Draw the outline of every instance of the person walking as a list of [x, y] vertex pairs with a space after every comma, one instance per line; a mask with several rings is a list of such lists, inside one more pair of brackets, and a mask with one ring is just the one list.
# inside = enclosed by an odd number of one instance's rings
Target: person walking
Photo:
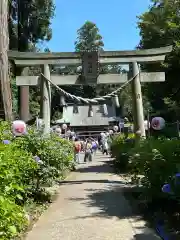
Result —
[[74, 159], [76, 163], [80, 163], [80, 157], [81, 147], [81, 143], [77, 140], [79, 139], [75, 138], [74, 145]]
[[96, 154], [98, 147], [98, 143], [94, 138], [92, 141], [92, 150], [94, 155], [96, 155]]
[[102, 153], [105, 154], [105, 152], [107, 156], [108, 154], [108, 142], [107, 135], [105, 135], [102, 140]]
[[100, 134], [98, 137], [98, 145], [100, 151], [102, 147], [102, 138]]
[[92, 160], [92, 145], [90, 140], [88, 139], [85, 146], [85, 149], [84, 162], [87, 162], [87, 160], [91, 162]]

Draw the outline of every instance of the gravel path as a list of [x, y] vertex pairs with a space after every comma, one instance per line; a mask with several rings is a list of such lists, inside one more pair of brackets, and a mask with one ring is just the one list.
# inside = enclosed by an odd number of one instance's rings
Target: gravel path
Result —
[[122, 190], [125, 186], [122, 179], [118, 176], [112, 173], [112, 170], [109, 166], [108, 161], [108, 157], [104, 157], [101, 153], [98, 153], [92, 163], [80, 164], [77, 171], [71, 174], [69, 178], [60, 185], [58, 198], [40, 218], [32, 230], [28, 234], [26, 240], [97, 240], [155, 240], [159, 239], [151, 230], [146, 228], [144, 222], [137, 216], [133, 216], [131, 209], [123, 195]]

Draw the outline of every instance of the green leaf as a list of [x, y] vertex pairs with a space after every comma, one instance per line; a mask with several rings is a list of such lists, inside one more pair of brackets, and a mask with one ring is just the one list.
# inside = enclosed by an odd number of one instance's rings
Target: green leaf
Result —
[[23, 197], [19, 194], [17, 194], [16, 197], [17, 198], [20, 200], [23, 200]]
[[14, 235], [17, 233], [17, 230], [15, 226], [9, 226], [8, 228], [10, 232]]
[[12, 187], [6, 186], [5, 189], [6, 192], [9, 192], [11, 188]]

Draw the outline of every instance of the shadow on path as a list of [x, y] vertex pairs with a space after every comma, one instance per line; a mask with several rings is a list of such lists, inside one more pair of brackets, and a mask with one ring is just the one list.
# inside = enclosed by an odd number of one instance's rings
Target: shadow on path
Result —
[[[127, 219], [130, 223], [130, 218], [135, 225], [139, 223], [144, 219], [142, 215], [140, 215], [138, 209], [133, 209], [128, 205], [129, 201], [127, 201], [125, 191], [133, 191], [134, 187], [129, 183], [119, 180], [110, 181], [106, 179], [99, 180], [92, 180], [70, 181], [64, 181], [63, 184], [80, 184], [88, 182], [89, 183], [105, 183], [102, 185], [102, 189], [94, 189], [91, 184], [91, 188], [87, 188], [83, 190], [87, 193], [85, 198], [70, 198], [69, 200], [73, 201], [77, 201], [81, 203], [86, 205], [89, 209], [89, 214], [82, 216], [78, 216], [74, 218], [74, 220], [79, 219], [85, 219], [97, 217], [104, 218], [116, 218], [120, 220], [123, 219]], [[113, 169], [111, 166], [112, 161], [103, 161], [99, 160], [99, 165], [87, 166], [77, 169], [77, 172], [84, 173], [112, 173]], [[160, 239], [154, 232], [146, 231], [146, 227], [150, 225], [146, 224], [141, 227], [135, 227], [135, 232], [132, 240], [149, 240]], [[139, 228], [138, 233], [136, 230]]]
[[99, 210], [99, 216], [106, 217], [115, 217], [120, 218], [120, 219], [129, 217], [136, 216], [131, 210], [127, 204], [127, 202], [122, 194], [122, 190], [124, 185], [125, 184], [118, 186], [110, 186], [109, 189], [103, 189], [99, 191], [93, 191], [93, 189], [85, 189], [87, 190], [84, 190], [89, 192], [88, 196], [89, 202], [88, 200], [87, 205], [90, 207], [97, 207]]
[[126, 184], [122, 181], [112, 181], [105, 179], [101, 179], [103, 180], [77, 180], [63, 181], [59, 181], [60, 186], [61, 184], [64, 185], [80, 184], [87, 183], [100, 183], [115, 184], [124, 184], [122, 185]]
[[96, 234], [98, 239], [152, 240], [155, 240], [152, 234], [146, 231], [146, 225], [141, 223], [142, 218], [135, 212], [131, 208], [124, 195], [124, 190], [132, 187], [131, 183], [126, 183], [123, 178], [113, 174], [113, 168], [110, 166], [111, 162], [108, 158], [101, 158], [101, 156], [97, 156], [92, 163], [82, 164], [79, 165], [75, 173], [70, 180], [59, 181], [59, 185], [63, 185], [62, 190], [57, 200], [40, 220], [27, 239], [27, 240], [42, 239], [46, 240], [54, 239], [96, 239]]
[[144, 232], [145, 233], [136, 234], [132, 237], [134, 237], [133, 240], [155, 240], [154, 239], [160, 240], [162, 238], [160, 238], [156, 235], [154, 233], [153, 238], [153, 239], [152, 238], [152, 233], [148, 233]]
[[[63, 181], [59, 184], [66, 184], [70, 185], [74, 184], [93, 183], [103, 183], [102, 188], [97, 189], [93, 187], [86, 185], [84, 190], [86, 193], [86, 199], [73, 198], [69, 200], [76, 201], [81, 201], [81, 204], [85, 204], [87, 207], [97, 209], [97, 211], [95, 211], [95, 215], [101, 217], [110, 217], [125, 218], [134, 216], [138, 215], [133, 213], [131, 209], [128, 205], [126, 200], [123, 194], [124, 189], [131, 183], [127, 183], [123, 180], [115, 180], [119, 178], [115, 178], [114, 180], [103, 179], [91, 180], [93, 179], [88, 180], [86, 176], [85, 179], [81, 180], [71, 181]], [[101, 174], [102, 179], [102, 173], [113, 173], [113, 169], [110, 165], [111, 161], [106, 160], [100, 161], [102, 160], [93, 163], [95, 165], [87, 165], [84, 167], [80, 167], [75, 171], [83, 173], [97, 173]]]
[[[68, 200], [75, 201], [79, 201], [82, 203], [80, 204], [85, 204], [88, 208], [92, 209], [96, 209], [92, 215], [92, 217], [98, 217], [109, 218], [116, 217], [120, 219], [122, 219], [130, 217], [135, 217], [137, 221], [138, 220], [141, 220], [140, 219], [137, 214], [132, 212], [131, 208], [128, 205], [126, 200], [122, 194], [122, 189], [124, 185], [121, 181], [116, 181], [112, 182], [108, 181], [106, 182], [111, 184], [110, 185], [101, 190], [97, 190], [92, 188], [84, 189], [85, 192], [87, 192], [86, 198], [71, 198]], [[88, 216], [78, 217], [79, 218], [89, 218], [89, 214]], [[104, 180], [102, 180], [103, 182], [104, 184]], [[115, 182], [115, 186], [113, 185]]]
[[107, 189], [98, 190], [92, 189], [85, 189], [86, 193], [88, 191], [87, 198], [71, 198], [68, 200], [74, 201], [78, 201], [82, 204], [85, 204], [89, 209], [90, 216], [89, 214], [88, 214], [84, 216], [79, 216], [74, 218], [74, 220], [83, 219], [85, 220], [91, 218], [95, 218], [97, 217], [109, 219], [110, 218], [114, 218], [114, 217], [120, 220], [124, 219], [128, 219], [127, 220], [134, 230], [134, 235], [132, 239], [133, 240], [160, 240], [160, 239], [154, 231], [150, 230], [149, 229], [149, 224], [141, 225], [141, 221], [143, 220], [143, 217], [139, 215], [139, 213], [131, 209], [123, 195], [123, 186], [119, 184], [115, 186], [113, 185]]
[[75, 172], [84, 173], [88, 173], [92, 172], [93, 174], [93, 172], [98, 173], [112, 173], [112, 168], [110, 167], [110, 163], [106, 163], [108, 162], [104, 163], [101, 165], [96, 165], [81, 167], [76, 170], [75, 171]]

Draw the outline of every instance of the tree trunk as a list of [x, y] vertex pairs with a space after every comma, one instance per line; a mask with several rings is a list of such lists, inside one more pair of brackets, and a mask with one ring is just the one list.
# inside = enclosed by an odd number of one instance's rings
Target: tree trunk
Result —
[[[28, 14], [29, 16], [27, 1], [18, 0], [17, 3], [18, 1], [18, 51], [20, 52], [24, 52], [28, 51], [28, 27]], [[19, 94], [18, 99], [19, 113], [20, 119], [26, 122], [29, 120], [29, 86], [22, 86], [18, 87], [18, 89]], [[20, 75], [23, 75], [23, 68], [20, 68]], [[27, 72], [24, 74], [27, 75]]]
[[0, 0], [0, 76], [1, 98], [3, 102], [3, 106], [0, 110], [1, 112], [3, 109], [4, 113], [5, 120], [12, 120], [12, 102], [11, 87], [9, 78], [9, 74], [8, 55], [9, 42], [8, 27], [8, 0]]

